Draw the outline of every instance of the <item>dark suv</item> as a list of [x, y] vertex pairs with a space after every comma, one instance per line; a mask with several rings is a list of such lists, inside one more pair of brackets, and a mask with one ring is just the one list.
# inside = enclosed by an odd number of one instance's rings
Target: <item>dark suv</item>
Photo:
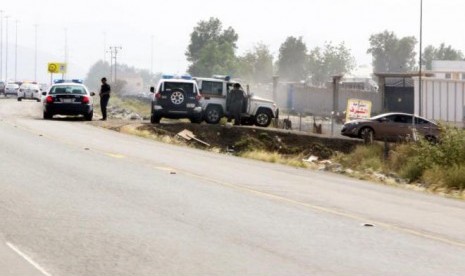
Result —
[[182, 118], [189, 118], [192, 123], [202, 123], [202, 109], [199, 102], [201, 97], [196, 81], [186, 77], [182, 78], [167, 77], [163, 77], [158, 84], [156, 89], [151, 86], [150, 91], [155, 94], [152, 99], [151, 110], [151, 123], [159, 123], [162, 117], [175, 119]]

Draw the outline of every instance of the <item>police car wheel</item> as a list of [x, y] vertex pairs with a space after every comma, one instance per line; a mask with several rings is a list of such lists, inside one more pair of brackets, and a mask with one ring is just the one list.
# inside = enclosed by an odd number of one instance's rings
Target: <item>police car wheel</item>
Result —
[[255, 124], [258, 126], [262, 127], [266, 127], [270, 125], [271, 121], [271, 115], [269, 111], [263, 110], [259, 110], [255, 118]]
[[214, 106], [209, 106], [206, 111], [205, 114], [205, 121], [210, 124], [216, 124], [220, 121], [221, 117], [221, 111], [220, 107]]

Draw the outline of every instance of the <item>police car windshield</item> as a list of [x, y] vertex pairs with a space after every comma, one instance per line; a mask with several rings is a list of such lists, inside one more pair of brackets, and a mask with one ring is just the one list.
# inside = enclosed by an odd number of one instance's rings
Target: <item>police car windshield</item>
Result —
[[164, 85], [164, 91], [171, 91], [175, 89], [182, 89], [185, 93], [192, 94], [194, 93], [194, 85], [193, 83], [189, 83], [171, 82], [165, 82]]
[[53, 86], [50, 91], [49, 94], [53, 95], [54, 94], [78, 94], [82, 95], [87, 93], [86, 92], [85, 90], [82, 86], [72, 85], [56, 85], [58, 86]]

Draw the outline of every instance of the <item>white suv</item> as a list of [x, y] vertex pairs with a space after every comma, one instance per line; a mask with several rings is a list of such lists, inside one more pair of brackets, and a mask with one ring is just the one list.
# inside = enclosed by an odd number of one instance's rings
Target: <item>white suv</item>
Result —
[[179, 77], [168, 75], [163, 75], [156, 88], [151, 86], [150, 91], [154, 94], [151, 105], [151, 123], [158, 124], [162, 117], [175, 119], [182, 118], [189, 118], [192, 123], [202, 123], [202, 109], [199, 103], [201, 96], [196, 82], [191, 77], [186, 75]]
[[[197, 77], [195, 78], [202, 94], [201, 104], [204, 115], [204, 120], [210, 124], [217, 124], [223, 116], [227, 116], [229, 112], [226, 103], [229, 92], [235, 82], [230, 80], [229, 77], [223, 77], [205, 78]], [[258, 97], [248, 93], [244, 105], [242, 115], [242, 120], [241, 124], [246, 125], [250, 125], [254, 124], [261, 127], [265, 127], [269, 126], [273, 118], [279, 118], [279, 110], [276, 104], [271, 100]]]

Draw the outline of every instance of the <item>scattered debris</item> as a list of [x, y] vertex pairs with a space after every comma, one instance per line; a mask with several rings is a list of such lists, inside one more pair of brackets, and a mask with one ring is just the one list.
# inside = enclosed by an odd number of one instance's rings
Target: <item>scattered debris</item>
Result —
[[210, 147], [210, 144], [206, 143], [206, 142], [201, 140], [197, 138], [196, 137], [193, 133], [193, 132], [186, 129], [184, 129], [184, 130], [176, 134], [178, 136], [188, 141], [193, 140], [202, 144], [208, 147]]
[[387, 178], [386, 175], [379, 173], [374, 173], [373, 176], [378, 180], [383, 182], [386, 181]]
[[344, 173], [350, 175], [354, 174], [354, 170], [348, 168], [344, 170]]
[[319, 158], [316, 156], [312, 155], [307, 159], [302, 159], [303, 162], [313, 163], [317, 161], [318, 161]]

